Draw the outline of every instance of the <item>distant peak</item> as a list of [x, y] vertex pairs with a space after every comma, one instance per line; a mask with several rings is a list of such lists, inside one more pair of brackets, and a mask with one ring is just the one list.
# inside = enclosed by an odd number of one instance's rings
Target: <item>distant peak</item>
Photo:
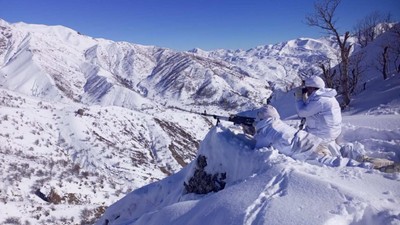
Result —
[[187, 51], [187, 52], [197, 54], [195, 55], [206, 56], [210, 53], [206, 51], [199, 48], [194, 48], [191, 50]]
[[204, 53], [208, 52], [199, 48], [194, 48], [190, 50], [187, 52], [196, 53]]
[[0, 18], [0, 26], [9, 26], [9, 23], [6, 21]]

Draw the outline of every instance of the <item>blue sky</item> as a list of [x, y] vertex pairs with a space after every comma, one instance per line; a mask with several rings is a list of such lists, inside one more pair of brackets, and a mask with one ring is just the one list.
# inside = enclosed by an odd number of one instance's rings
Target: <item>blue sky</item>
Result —
[[[62, 0], [0, 0], [0, 17], [10, 23], [19, 22], [52, 25], [63, 25], [89, 36], [146, 45], [153, 45], [170, 48], [180, 51], [188, 50], [197, 47], [205, 50], [224, 49], [249, 49], [261, 45], [272, 44], [301, 37], [309, 37], [316, 38], [324, 35], [320, 29], [305, 24], [305, 16], [314, 12], [313, 6], [314, 0]], [[400, 0], [342, 0], [337, 12], [338, 26], [340, 31], [351, 30], [355, 23], [375, 10], [384, 13], [390, 13], [395, 21], [400, 21]]]

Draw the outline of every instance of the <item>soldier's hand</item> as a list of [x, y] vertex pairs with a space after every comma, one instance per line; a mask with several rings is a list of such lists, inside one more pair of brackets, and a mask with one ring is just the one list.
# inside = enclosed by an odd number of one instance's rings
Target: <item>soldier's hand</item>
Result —
[[302, 100], [303, 98], [303, 91], [301, 87], [300, 87], [296, 89], [295, 92], [295, 97], [296, 101]]
[[245, 133], [249, 135], [254, 136], [255, 132], [255, 127], [253, 126], [246, 125], [242, 124], [242, 128], [244, 132]]

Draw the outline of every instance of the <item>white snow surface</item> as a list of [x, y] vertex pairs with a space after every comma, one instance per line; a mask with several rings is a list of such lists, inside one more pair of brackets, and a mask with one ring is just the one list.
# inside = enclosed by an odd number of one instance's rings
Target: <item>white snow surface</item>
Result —
[[[275, 149], [265, 148], [255, 149], [253, 140], [247, 136], [236, 126], [222, 122], [220, 125], [211, 128], [201, 143], [197, 155], [206, 155], [208, 164], [205, 169], [209, 173], [227, 173], [226, 187], [218, 192], [201, 195], [186, 192], [183, 183], [188, 181], [195, 171], [196, 159], [179, 172], [159, 181], [135, 190], [108, 208], [105, 214], [96, 224], [101, 225], [106, 224], [131, 225], [152, 224], [239, 224], [251, 225], [256, 224], [346, 224], [400, 224], [400, 173], [384, 173], [377, 170], [353, 166], [332, 167], [314, 165], [301, 161], [297, 161], [280, 153]], [[389, 159], [400, 163], [400, 117], [399, 113], [400, 77], [397, 75], [378, 83], [366, 93], [374, 94], [373, 101], [363, 98], [353, 100], [358, 108], [343, 112], [343, 131], [339, 139], [340, 144], [361, 142], [369, 156]], [[295, 126], [296, 121], [285, 121]], [[379, 107], [375, 107], [378, 102], [382, 103]], [[381, 87], [391, 87], [386, 89]]]
[[[212, 119], [175, 109], [179, 107], [189, 110], [225, 115], [261, 106], [273, 91], [272, 103], [287, 123], [296, 126], [299, 122], [295, 112], [292, 88], [300, 84], [299, 72], [312, 68], [318, 70], [317, 62], [328, 57], [335, 59], [337, 47], [330, 38], [313, 39], [301, 38], [272, 45], [260, 46], [247, 50], [220, 50], [212, 52], [195, 49], [189, 52], [174, 52], [168, 49], [91, 38], [65, 27], [26, 24], [22, 23], [10, 24], [0, 18], [0, 223], [11, 224], [226, 224], [346, 224], [400, 224], [400, 176], [360, 167], [344, 167], [336, 168], [308, 164], [281, 154], [275, 149], [254, 149], [254, 143], [239, 127], [223, 121], [217, 127]], [[361, 142], [368, 155], [400, 162], [400, 74], [391, 68], [388, 80], [383, 80], [376, 63], [383, 45], [400, 43], [391, 35], [383, 35], [364, 49], [366, 70], [349, 108], [343, 111], [343, 132], [339, 139], [340, 144]], [[204, 195], [186, 194], [183, 185], [193, 175], [196, 155], [207, 156], [207, 173], [226, 172], [226, 187], [221, 191]], [[56, 203], [45, 202], [34, 194], [37, 189], [46, 195], [56, 192], [63, 199]]]
[[[193, 175], [195, 161], [177, 173], [163, 180], [143, 187], [134, 191], [110, 207], [98, 224], [126, 224], [317, 224], [400, 224], [400, 174], [386, 174], [376, 170], [357, 167], [344, 167], [336, 168], [313, 165], [300, 161], [296, 161], [289, 157], [281, 154], [277, 150], [268, 148], [254, 149], [253, 141], [234, 128], [221, 125], [212, 128], [201, 143], [198, 153], [207, 157], [206, 171], [212, 173], [227, 172], [226, 188], [218, 192], [204, 195], [186, 194], [183, 184]], [[380, 125], [365, 122], [380, 119], [370, 115], [345, 117], [343, 138], [347, 141], [359, 141], [367, 145], [368, 154], [382, 157], [387, 156], [398, 162], [400, 150], [400, 121], [398, 116], [387, 117]], [[384, 124], [392, 124], [393, 127], [385, 128]], [[357, 126], [351, 125], [353, 120]], [[384, 142], [387, 146], [383, 147]]]

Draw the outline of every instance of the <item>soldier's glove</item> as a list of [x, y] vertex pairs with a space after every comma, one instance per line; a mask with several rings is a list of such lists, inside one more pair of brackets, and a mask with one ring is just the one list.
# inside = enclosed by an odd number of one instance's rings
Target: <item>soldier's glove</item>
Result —
[[254, 136], [255, 132], [255, 127], [253, 126], [245, 125], [243, 124], [241, 125], [244, 132], [245, 133], [249, 135]]
[[303, 89], [300, 87], [296, 89], [295, 92], [295, 97], [296, 101], [304, 100], [303, 99]]

